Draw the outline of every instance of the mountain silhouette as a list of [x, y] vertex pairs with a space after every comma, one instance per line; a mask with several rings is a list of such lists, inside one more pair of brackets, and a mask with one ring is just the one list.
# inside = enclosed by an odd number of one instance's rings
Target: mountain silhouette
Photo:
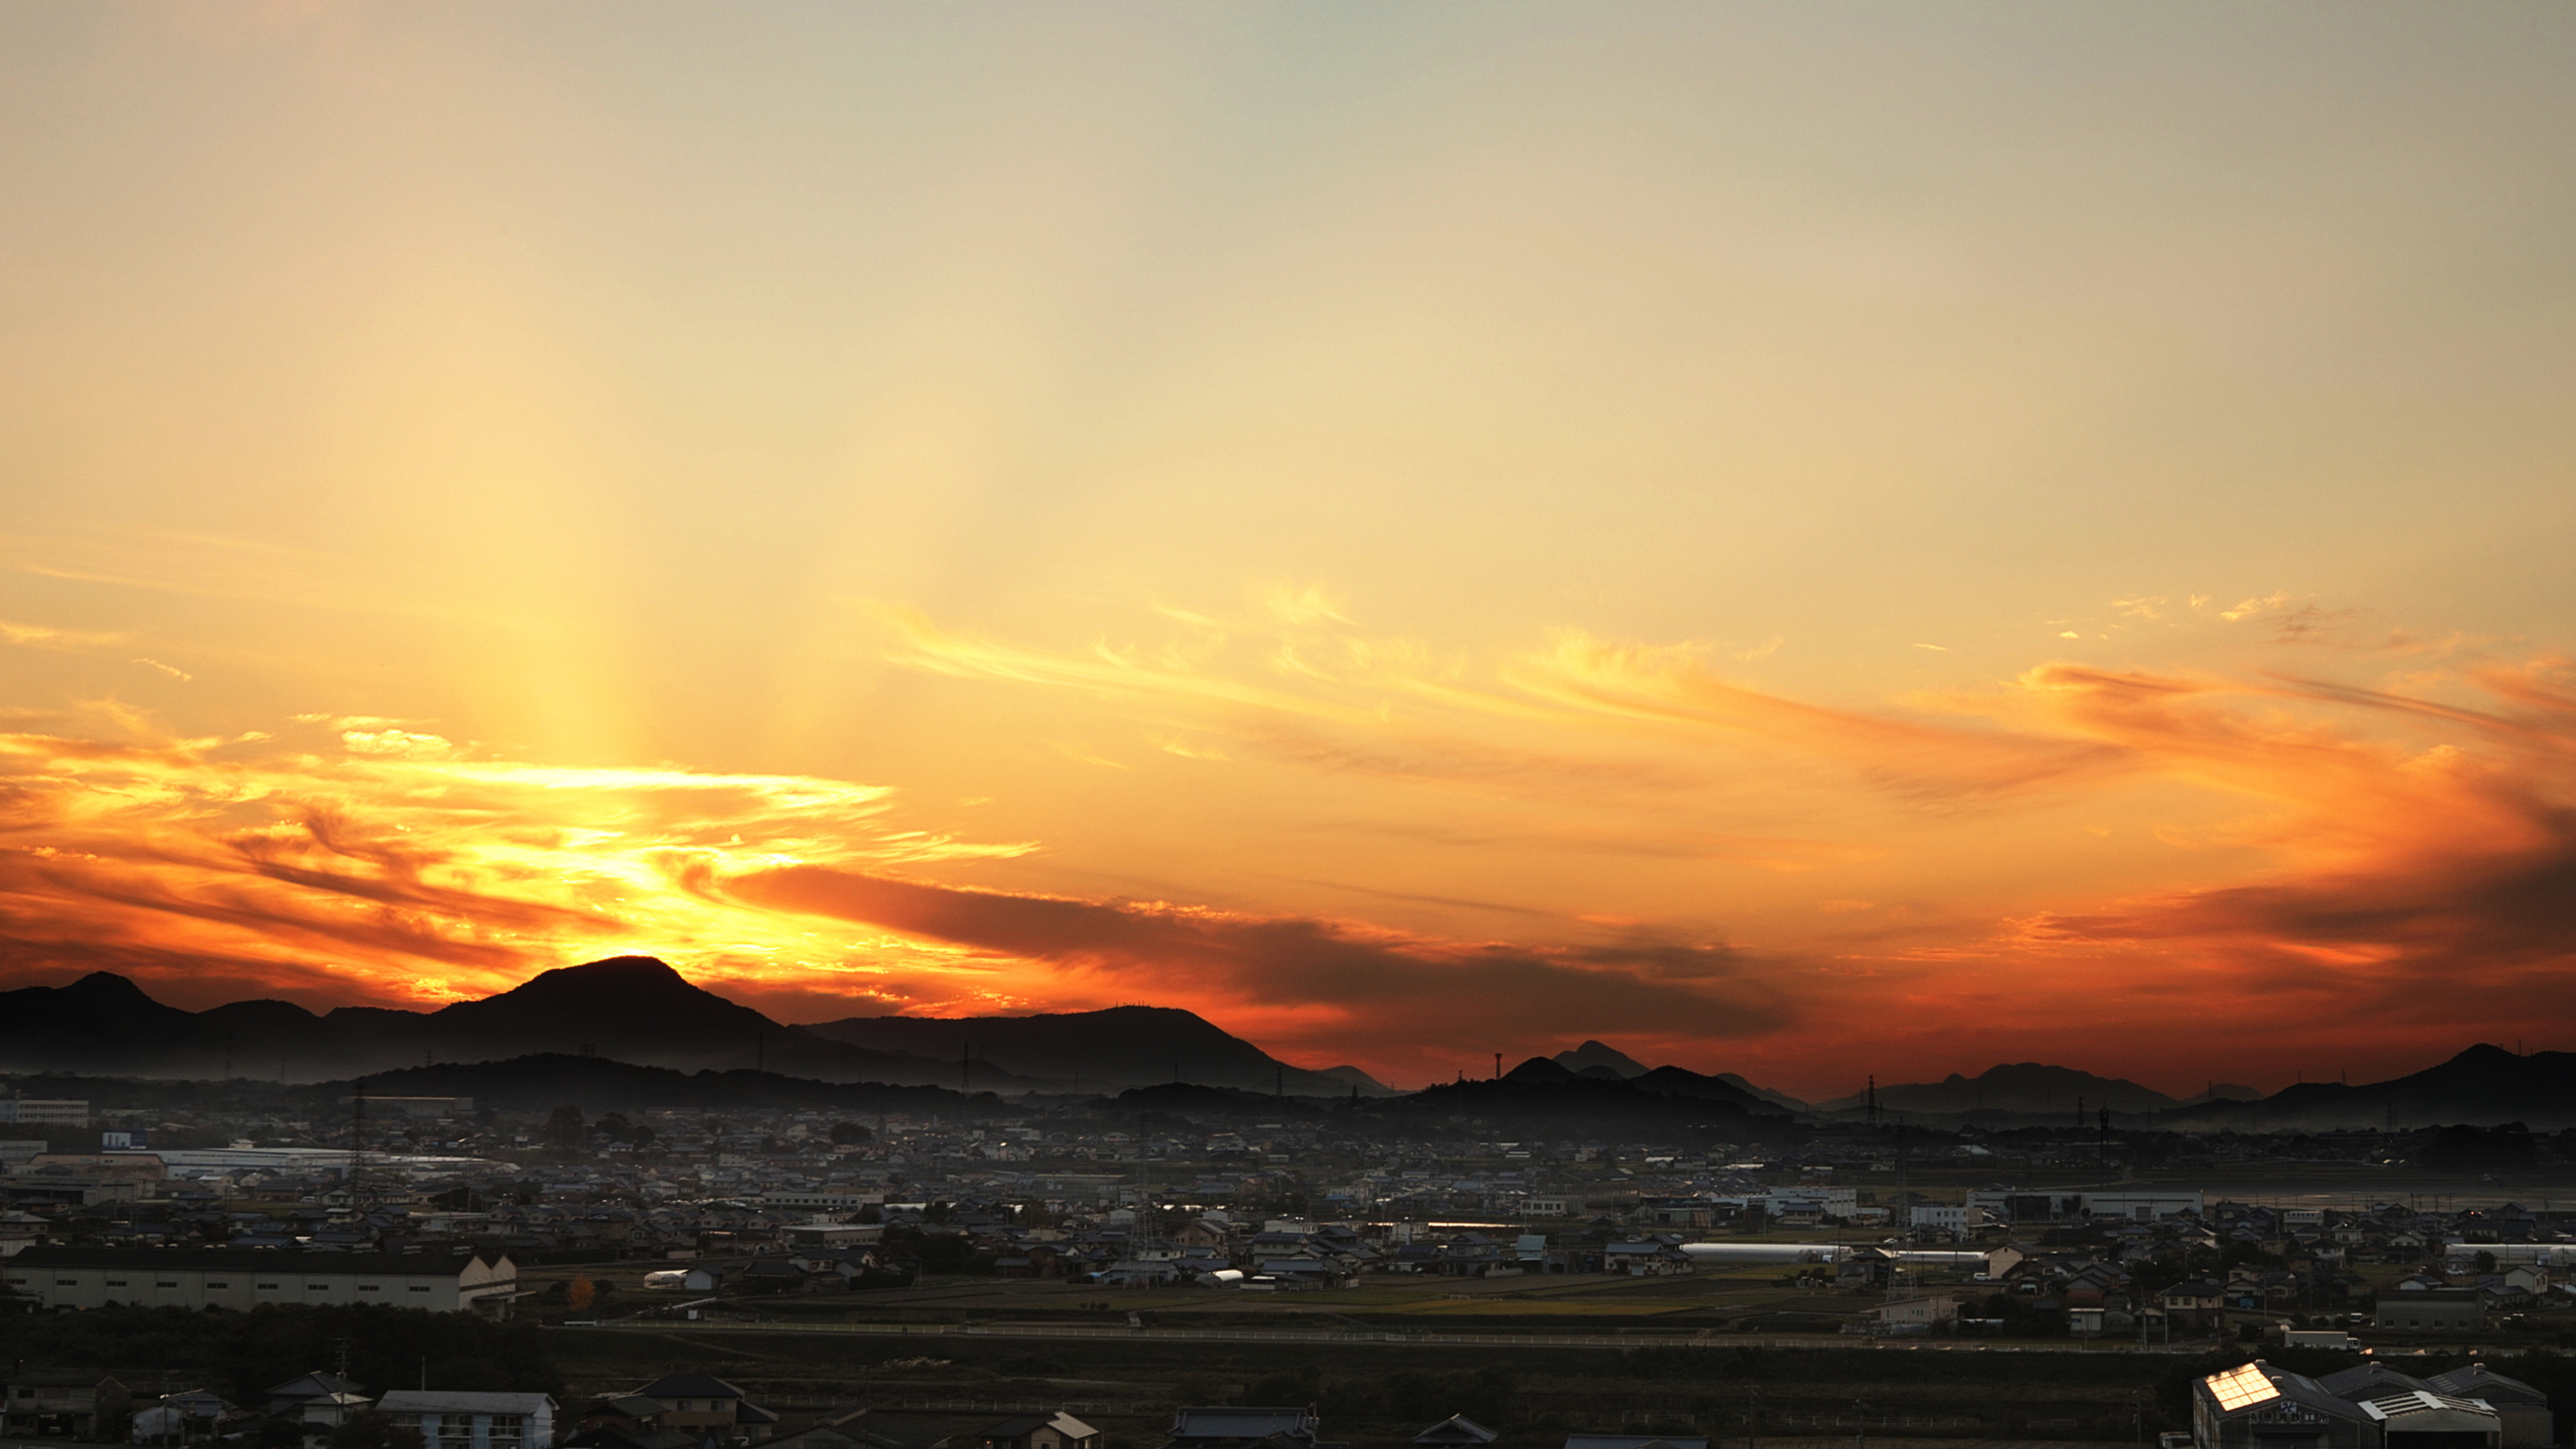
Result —
[[1665, 1065], [1628, 1079], [1626, 1084], [1632, 1089], [1649, 1095], [1679, 1097], [1730, 1104], [1757, 1116], [1783, 1116], [1790, 1111], [1766, 1095], [1749, 1090], [1726, 1077], [1702, 1075], [1677, 1066]]
[[[125, 976], [98, 972], [59, 988], [31, 987], [0, 993], [0, 1066], [14, 1071], [66, 1071], [180, 1078], [248, 1077], [311, 1082], [445, 1062], [493, 1061], [546, 1053], [584, 1055], [686, 1070], [765, 1068], [820, 1081], [956, 1085], [954, 1065], [819, 1038], [700, 988], [654, 957], [624, 957], [543, 972], [510, 991], [424, 1013], [381, 1008], [340, 1008], [321, 1014], [278, 1000], [237, 1001], [194, 1014], [156, 1001]], [[1018, 1092], [1044, 1085], [994, 1067], [976, 1080], [981, 1089]]]
[[357, 1078], [441, 1064], [495, 1062], [538, 1056], [589, 1057], [690, 1072], [764, 1071], [824, 1083], [885, 1083], [1007, 1093], [1079, 1090], [1105, 1092], [1174, 1079], [1254, 1090], [1338, 1096], [1388, 1090], [1353, 1067], [1316, 1072], [1287, 1065], [1188, 1011], [1144, 1006], [1048, 1016], [945, 1019], [873, 1017], [809, 1026], [788, 1025], [695, 984], [656, 957], [624, 956], [541, 972], [509, 991], [424, 1012], [362, 1007], [315, 1013], [287, 1001], [235, 1001], [194, 1014], [159, 1002], [126, 976], [97, 972], [66, 985], [0, 991], [0, 1070], [206, 1079], [233, 1076], [303, 1082]]
[[2423, 1071], [2371, 1084], [2311, 1083], [2290, 1086], [2257, 1101], [2210, 1100], [2163, 1114], [2174, 1126], [2255, 1130], [2397, 1127], [2521, 1122], [2538, 1131], [2576, 1126], [2576, 1052], [2542, 1052], [2520, 1055], [2490, 1044], [2479, 1044]]
[[1815, 1110], [1812, 1104], [1773, 1089], [1762, 1087], [1734, 1073], [1719, 1073], [1717, 1079], [1761, 1099], [1772, 1103], [1794, 1113], [1804, 1113]]
[[[2122, 1113], [2156, 1112], [2178, 1106], [2176, 1099], [2126, 1079], [2105, 1078], [2073, 1068], [2028, 1062], [1998, 1065], [1973, 1078], [1954, 1073], [1938, 1083], [1880, 1085], [1876, 1095], [1880, 1110], [1923, 1115], [1963, 1115], [1981, 1112], [2043, 1117], [2057, 1115], [2072, 1120], [2080, 1103], [2087, 1114], [2105, 1108]], [[1851, 1111], [1866, 1106], [1867, 1093], [1815, 1104], [1818, 1111]]]
[[[424, 1012], [357, 1006], [318, 1014], [286, 1001], [252, 998], [193, 1013], [158, 1001], [128, 977], [98, 971], [62, 986], [0, 990], [0, 1071], [190, 1080], [236, 1077], [312, 1083], [365, 1077], [380, 1094], [439, 1078], [438, 1067], [529, 1059], [604, 1062], [726, 1077], [753, 1094], [781, 1091], [769, 1079], [1018, 1093], [1076, 1091], [1101, 1095], [1178, 1082], [1242, 1092], [1333, 1097], [1390, 1092], [1357, 1068], [1298, 1069], [1186, 1010], [1136, 1005], [1089, 1012], [975, 1018], [855, 1017], [808, 1026], [788, 1025], [696, 985], [659, 959], [632, 955], [542, 972], [509, 991]], [[2576, 1126], [2576, 1052], [2515, 1053], [2480, 1044], [2426, 1070], [2375, 1084], [2307, 1083], [2258, 1099], [2245, 1087], [2214, 1088], [2185, 1103], [2128, 1080], [2042, 1063], [2001, 1064], [1977, 1076], [1879, 1088], [1882, 1109], [1926, 1116], [1994, 1115], [2074, 1121], [2077, 1101], [2184, 1131], [2523, 1123], [2540, 1131]], [[1624, 1100], [1656, 1114], [1712, 1109], [1721, 1116], [1761, 1118], [1859, 1109], [1861, 1095], [1810, 1105], [1729, 1074], [1709, 1076], [1670, 1066], [1649, 1069], [1596, 1040], [1569, 1051], [1525, 1061], [1503, 1080], [1446, 1100], [1507, 1103], [1514, 1112], [1597, 1114]], [[627, 1081], [604, 1067], [547, 1068]], [[655, 1078], [655, 1092], [680, 1090]]]
[[949, 1018], [894, 1016], [853, 1017], [804, 1028], [819, 1037], [881, 1051], [929, 1056], [953, 1064], [964, 1057], [1007, 1064], [1010, 1070], [1049, 1081], [1056, 1089], [1109, 1092], [1176, 1081], [1263, 1093], [1346, 1096], [1354, 1087], [1373, 1094], [1390, 1090], [1352, 1067], [1318, 1071], [1288, 1065], [1187, 1010], [1139, 1005], [1076, 1013]]
[[1669, 1064], [1628, 1077], [1604, 1074], [1605, 1064], [1595, 1060], [1578, 1070], [1566, 1063], [1576, 1053], [1560, 1053], [1556, 1058], [1532, 1057], [1503, 1075], [1502, 1082], [1520, 1087], [1543, 1088], [1598, 1084], [1619, 1086], [1639, 1096], [1685, 1098], [1720, 1104], [1751, 1115], [1780, 1116], [1787, 1112], [1780, 1105], [1718, 1077], [1704, 1076]]
[[1552, 1060], [1574, 1074], [1609, 1079], [1627, 1079], [1644, 1075], [1649, 1069], [1641, 1063], [1597, 1040], [1586, 1040], [1579, 1047], [1558, 1053]]
[[1505, 1073], [1502, 1080], [1521, 1084], [1542, 1086], [1562, 1084], [1588, 1079], [1556, 1058], [1532, 1057]]

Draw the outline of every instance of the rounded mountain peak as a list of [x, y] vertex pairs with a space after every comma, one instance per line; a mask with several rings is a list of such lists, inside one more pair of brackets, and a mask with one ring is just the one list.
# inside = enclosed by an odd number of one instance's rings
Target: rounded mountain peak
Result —
[[61, 993], [106, 1001], [150, 1001], [150, 996], [133, 979], [117, 973], [103, 970], [89, 973], [58, 989]]
[[544, 971], [501, 996], [525, 999], [619, 1000], [693, 998], [708, 995], [659, 958], [638, 955], [617, 957]]

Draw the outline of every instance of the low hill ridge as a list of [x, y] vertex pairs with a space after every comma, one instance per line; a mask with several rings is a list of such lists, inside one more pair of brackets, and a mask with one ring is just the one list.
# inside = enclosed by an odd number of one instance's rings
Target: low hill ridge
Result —
[[[1880, 1110], [1929, 1115], [1967, 1115], [1982, 1112], [2027, 1116], [2063, 1115], [2071, 1120], [2079, 1107], [2088, 1114], [2105, 1108], [2118, 1113], [2157, 1112], [2180, 1105], [2175, 1098], [2127, 1079], [2107, 1078], [2078, 1069], [2035, 1062], [1998, 1064], [1973, 1078], [1954, 1072], [1938, 1083], [1904, 1083], [1878, 1086], [1876, 1097]], [[1867, 1106], [1867, 1092], [1815, 1104], [1820, 1111], [1853, 1111]]]
[[1010, 1064], [1015, 1071], [1050, 1080], [1059, 1090], [1108, 1091], [1179, 1081], [1259, 1092], [1345, 1096], [1355, 1087], [1367, 1093], [1384, 1093], [1390, 1089], [1352, 1067], [1320, 1072], [1287, 1064], [1192, 1012], [1178, 1008], [1134, 1005], [1085, 1012], [943, 1018], [888, 1015], [849, 1018], [813, 1024], [806, 1029], [824, 1038], [879, 1050], [905, 1052], [956, 1062], [964, 1052]]
[[2547, 1051], [2519, 1054], [2481, 1042], [2442, 1062], [2409, 1075], [2367, 1084], [2309, 1083], [2294, 1085], [2255, 1101], [2211, 1100], [2164, 1114], [2168, 1124], [2189, 1128], [2241, 1127], [2252, 1130], [2358, 1128], [2520, 1122], [2537, 1131], [2576, 1126], [2576, 1053]]
[[[1002, 1092], [1109, 1092], [1179, 1076], [1201, 1083], [1336, 1097], [1389, 1090], [1353, 1067], [1320, 1072], [1290, 1066], [1185, 1009], [1143, 1006], [1032, 1017], [946, 1019], [878, 1017], [807, 1026], [785, 1024], [693, 982], [658, 957], [629, 955], [541, 971], [509, 990], [423, 1012], [376, 1007], [338, 1008], [320, 1016], [292, 1003], [269, 999], [236, 1001], [194, 1013], [156, 1001], [136, 981], [97, 971], [65, 985], [0, 991], [0, 1070], [218, 1079], [235, 1075], [296, 1082], [343, 1079], [405, 1069], [550, 1056], [589, 1057], [687, 1072], [761, 1070], [827, 1083], [882, 1083]], [[960, 1047], [972, 1049], [961, 1071]]]

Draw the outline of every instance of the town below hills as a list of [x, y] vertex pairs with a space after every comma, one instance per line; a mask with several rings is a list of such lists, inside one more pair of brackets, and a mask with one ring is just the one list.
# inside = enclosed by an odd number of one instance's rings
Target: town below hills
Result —
[[1498, 1119], [1699, 1119], [1773, 1131], [1850, 1122], [1947, 1128], [2065, 1126], [2182, 1131], [2312, 1131], [2517, 1122], [2537, 1131], [2576, 1126], [2576, 1053], [2514, 1053], [2483, 1043], [2419, 1073], [2371, 1084], [2306, 1083], [2271, 1094], [2217, 1082], [2187, 1099], [2066, 1066], [2018, 1062], [1928, 1083], [1875, 1084], [1855, 1095], [1810, 1103], [1731, 1074], [1647, 1065], [1597, 1040], [1524, 1062], [1499, 1076], [1401, 1094], [1356, 1067], [1298, 1068], [1184, 1009], [1142, 1006], [1012, 1017], [857, 1017], [793, 1026], [697, 986], [654, 957], [622, 957], [544, 972], [510, 991], [425, 1012], [349, 1007], [318, 1013], [278, 1000], [240, 1001], [194, 1013], [156, 1001], [130, 978], [99, 971], [67, 985], [0, 991], [0, 1072], [170, 1080], [359, 1083], [379, 1092], [586, 1100], [627, 1105], [860, 1105], [865, 1101], [1121, 1095], [1207, 1109], [1239, 1097], [1248, 1110], [1315, 1109], [1328, 1101], [1420, 1099]]

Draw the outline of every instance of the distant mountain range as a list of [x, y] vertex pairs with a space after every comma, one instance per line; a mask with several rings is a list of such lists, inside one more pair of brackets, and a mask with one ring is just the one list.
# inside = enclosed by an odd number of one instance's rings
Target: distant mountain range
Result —
[[[2043, 1063], [1999, 1064], [1973, 1077], [1955, 1073], [1937, 1082], [1880, 1084], [1874, 1096], [1881, 1115], [1941, 1127], [2075, 1125], [2079, 1104], [2088, 1121], [2107, 1108], [2121, 1127], [2192, 1131], [2238, 1128], [2257, 1131], [2520, 1122], [2537, 1130], [2576, 1125], [2576, 1053], [2538, 1053], [2523, 1057], [2481, 1044], [2434, 1068], [2386, 1082], [2359, 1086], [2309, 1083], [2266, 1096], [2252, 1087], [2214, 1082], [2192, 1097], [2177, 1098], [2129, 1080]], [[1703, 1075], [1672, 1066], [1653, 1068], [1602, 1042], [1589, 1039], [1576, 1048], [1523, 1062], [1504, 1080], [1530, 1086], [1587, 1081], [1624, 1084], [1640, 1092], [1728, 1102], [1759, 1114], [1849, 1120], [1867, 1110], [1868, 1091], [1812, 1104], [1757, 1085], [1733, 1073]]]
[[193, 1013], [155, 1001], [129, 978], [100, 971], [59, 988], [33, 987], [0, 992], [0, 1070], [204, 1079], [238, 1076], [305, 1082], [348, 1079], [439, 1064], [500, 1061], [536, 1055], [590, 1056], [687, 1072], [765, 1071], [819, 1082], [928, 1085], [1003, 1093], [1109, 1091], [1185, 1077], [1207, 1085], [1337, 1096], [1388, 1090], [1353, 1067], [1320, 1072], [1289, 1066], [1185, 1010], [1139, 1007], [1021, 1018], [854, 1018], [813, 1027], [788, 1025], [692, 984], [657, 958], [621, 957], [542, 973], [511, 991], [426, 1012], [346, 1007], [319, 1014], [277, 999], [236, 1002]]
[[[1187, 1010], [1142, 1006], [1016, 1017], [935, 1018], [872, 1016], [793, 1026], [692, 984], [657, 958], [622, 957], [542, 973], [512, 990], [426, 1012], [346, 1007], [319, 1014], [280, 1000], [250, 1000], [193, 1013], [155, 1001], [130, 979], [101, 971], [64, 986], [0, 990], [0, 1071], [171, 1080], [261, 1079], [314, 1083], [369, 1079], [374, 1090], [446, 1094], [435, 1083], [472, 1077], [509, 1091], [733, 1098], [860, 1084], [977, 1092], [1104, 1095], [1182, 1083], [1269, 1099], [1396, 1095], [1357, 1067], [1292, 1067]], [[2518, 1055], [2484, 1044], [2411, 1076], [2366, 1085], [2307, 1083], [2270, 1095], [2222, 1083], [2182, 1100], [2131, 1081], [2043, 1063], [1999, 1064], [1976, 1076], [1878, 1086], [1878, 1109], [1931, 1126], [2073, 1125], [2077, 1110], [2114, 1112], [2123, 1128], [2291, 1130], [2520, 1122], [2540, 1131], [2576, 1125], [2576, 1053]], [[1811, 1104], [1740, 1077], [1646, 1064], [1598, 1040], [1532, 1059], [1494, 1081], [1438, 1090], [1481, 1113], [1642, 1113], [1755, 1123], [1851, 1119], [1867, 1107], [1867, 1092]], [[476, 1063], [511, 1065], [499, 1076], [441, 1070]], [[638, 1077], [611, 1067], [662, 1070], [680, 1077]]]
[[1609, 1052], [1597, 1042], [1588, 1042], [1583, 1049], [1554, 1058], [1532, 1057], [1502, 1076], [1503, 1083], [1540, 1087], [1595, 1082], [1622, 1087], [1632, 1095], [1691, 1099], [1702, 1102], [1722, 1103], [1747, 1115], [1779, 1117], [1790, 1116], [1794, 1110], [1719, 1077], [1707, 1076], [1670, 1065], [1624, 1074], [1596, 1060], [1580, 1071], [1569, 1066], [1564, 1059], [1596, 1048]]
[[[2155, 1112], [2182, 1105], [2178, 1099], [2126, 1079], [2108, 1079], [2081, 1070], [2037, 1063], [1999, 1064], [1973, 1078], [1954, 1073], [1936, 1084], [1889, 1084], [1876, 1088], [1876, 1103], [1881, 1111], [1920, 1115], [1963, 1115], [1982, 1112], [2037, 1116], [2058, 1115], [2072, 1119], [2079, 1109], [2091, 1112], [2106, 1108], [2117, 1113]], [[1818, 1110], [1833, 1112], [1864, 1110], [1869, 1102], [1865, 1092], [1817, 1104]]]
[[[1633, 1081], [1651, 1076], [1657, 1070], [1678, 1071], [1682, 1069], [1653, 1069], [1597, 1040], [1587, 1040], [1578, 1047], [1546, 1059], [1576, 1075], [1593, 1079]], [[1734, 1073], [1721, 1073], [1704, 1080], [1722, 1084], [1750, 1099], [1765, 1102], [1791, 1113], [1807, 1113], [1815, 1110], [1809, 1103], [1780, 1092], [1757, 1085]], [[1681, 1095], [1706, 1095], [1687, 1091]]]
[[2305, 1083], [2250, 1101], [2204, 1101], [2163, 1115], [2163, 1124], [2184, 1130], [2321, 1130], [2443, 1124], [2492, 1125], [2517, 1121], [2536, 1131], [2576, 1127], [2576, 1052], [2538, 1052], [2522, 1055], [2481, 1043], [2436, 1066], [2398, 1078], [2371, 1084]]
[[[1287, 1065], [1189, 1011], [1165, 1007], [1125, 1006], [1090, 1012], [1009, 1017], [931, 1018], [892, 1015], [848, 1018], [802, 1027], [815, 1036], [879, 1052], [972, 1063], [995, 1061], [1022, 1075], [1046, 1079], [1058, 1090], [1104, 1090], [1156, 1083], [1180, 1082], [1302, 1095], [1346, 1095], [1355, 1089], [1378, 1094], [1390, 1090], [1354, 1066], [1312, 1070]], [[949, 1085], [956, 1085], [956, 1069], [952, 1064]]]
[[[417, 1066], [376, 1074], [364, 1080], [373, 1096], [471, 1096], [479, 1106], [537, 1114], [568, 1103], [593, 1116], [612, 1111], [681, 1111], [826, 1110], [860, 1115], [889, 1112], [982, 1116], [1010, 1110], [993, 1098], [931, 1085], [898, 1086], [881, 1083], [829, 1083], [758, 1070], [686, 1072], [601, 1058], [548, 1053], [501, 1061]], [[329, 1083], [334, 1097], [353, 1084]]]

